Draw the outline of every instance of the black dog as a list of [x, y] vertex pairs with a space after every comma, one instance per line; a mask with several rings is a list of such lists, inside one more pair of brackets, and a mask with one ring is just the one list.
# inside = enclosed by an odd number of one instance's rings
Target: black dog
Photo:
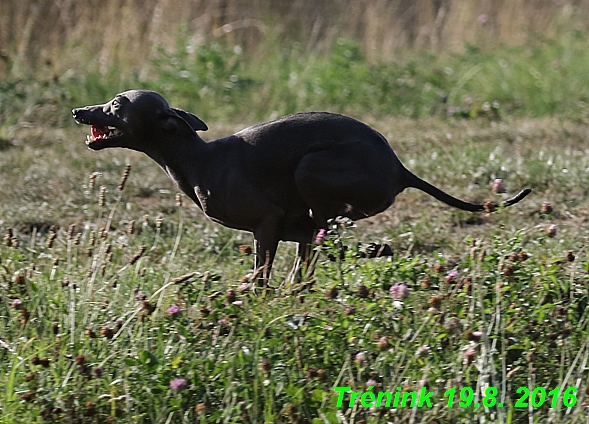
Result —
[[[73, 116], [78, 123], [92, 125], [91, 135], [87, 137], [87, 145], [94, 150], [112, 147], [121, 147], [144, 152], [159, 164], [176, 184], [213, 220], [228, 227], [253, 232], [256, 244], [256, 269], [263, 265], [270, 269], [280, 240], [299, 242], [299, 254], [303, 260], [317, 230], [326, 228], [328, 219], [341, 216], [356, 220], [375, 215], [387, 209], [405, 188], [412, 187], [420, 189], [446, 204], [467, 211], [485, 211], [485, 205], [464, 202], [449, 195], [414, 175], [403, 166], [384, 137], [372, 128], [349, 117], [328, 113], [299, 113], [247, 128], [231, 136], [206, 143], [195, 132], [208, 130], [206, 124], [191, 113], [170, 107], [162, 96], [152, 91], [133, 90], [119, 94], [107, 104], [74, 109]], [[510, 206], [521, 200], [531, 192], [528, 188], [499, 206]]]

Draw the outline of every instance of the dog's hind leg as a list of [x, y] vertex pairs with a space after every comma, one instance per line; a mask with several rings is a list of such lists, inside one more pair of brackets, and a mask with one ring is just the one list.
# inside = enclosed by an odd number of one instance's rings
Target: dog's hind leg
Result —
[[313, 275], [312, 268], [310, 268], [310, 260], [312, 243], [316, 230], [316, 226], [314, 221], [308, 214], [300, 215], [300, 216], [289, 224], [285, 226], [281, 235], [281, 240], [294, 242], [298, 243], [297, 250], [297, 258], [289, 275], [289, 281], [301, 282], [305, 278], [309, 278]]
[[345, 216], [353, 220], [362, 219], [380, 212], [387, 208], [393, 203], [396, 193], [393, 186], [393, 176], [380, 171], [378, 164], [373, 164], [362, 158], [361, 152], [355, 152], [351, 155], [334, 148], [307, 154], [299, 164], [295, 173], [295, 180], [299, 194], [312, 211], [312, 217], [316, 224], [316, 228], [323, 229], [327, 228], [327, 220], [338, 216]]
[[[281, 286], [282, 287], [286, 284], [297, 283], [301, 283], [307, 275], [309, 270], [308, 265], [308, 258], [309, 244], [305, 243], [297, 243], [297, 255], [292, 268], [288, 275], [287, 279], [285, 281]], [[306, 271], [304, 272], [304, 268]]]

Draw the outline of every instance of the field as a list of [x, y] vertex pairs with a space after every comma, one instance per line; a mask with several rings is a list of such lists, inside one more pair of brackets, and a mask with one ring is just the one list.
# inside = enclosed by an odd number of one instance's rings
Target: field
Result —
[[[415, 43], [383, 61], [370, 49], [371, 41], [353, 33], [316, 39], [317, 46], [307, 49], [302, 41], [283, 43], [292, 33], [269, 33], [253, 50], [250, 37], [193, 44], [185, 42], [186, 28], [174, 40], [177, 48], [153, 48], [140, 67], [121, 66], [114, 46], [109, 62], [94, 58], [85, 65], [78, 51], [33, 73], [23, 65], [45, 60], [41, 50], [27, 49], [35, 33], [19, 35], [0, 82], [0, 375], [0, 423], [91, 423], [95, 422], [214, 423], [585, 423], [589, 414], [587, 371], [589, 356], [589, 187], [588, 44], [583, 27], [564, 11], [549, 23], [554, 1], [535, 20], [551, 30], [522, 41], [514, 33], [503, 34], [504, 40], [490, 45], [477, 38], [476, 28], [462, 34], [468, 42], [446, 29], [438, 34], [445, 43]], [[387, 138], [404, 164], [417, 175], [463, 200], [498, 202], [529, 186], [534, 192], [518, 205], [491, 213], [473, 214], [454, 210], [413, 189], [399, 195], [394, 206], [380, 215], [354, 223], [334, 222], [324, 243], [315, 246], [316, 274], [300, 283], [291, 278], [296, 249], [289, 243], [281, 244], [268, 291], [251, 282], [253, 236], [212, 223], [167, 178], [157, 165], [141, 154], [125, 150], [89, 151], [84, 144], [87, 128], [74, 125], [70, 108], [107, 101], [117, 92], [130, 88], [151, 88], [164, 94], [172, 105], [198, 114], [211, 128], [201, 136], [210, 141], [250, 125], [296, 111], [326, 110], [348, 114], [373, 126]], [[369, 393], [424, 391], [432, 391], [431, 406], [371, 406]], [[358, 253], [369, 243], [389, 243], [396, 256], [367, 260]], [[505, 185], [506, 193], [491, 189], [497, 178]], [[507, 16], [509, 11], [500, 8], [488, 16]]]

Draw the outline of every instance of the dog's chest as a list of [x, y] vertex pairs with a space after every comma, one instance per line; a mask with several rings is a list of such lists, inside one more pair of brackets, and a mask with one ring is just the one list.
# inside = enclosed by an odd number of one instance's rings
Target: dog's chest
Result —
[[227, 209], [230, 204], [223, 194], [223, 190], [215, 190], [214, 187], [227, 187], [227, 183], [220, 184], [216, 181], [201, 181], [197, 184], [194, 184], [184, 175], [175, 171], [172, 167], [166, 167], [165, 170], [169, 176], [181, 190], [191, 198], [203, 211], [206, 215], [214, 221], [230, 227], [235, 227], [229, 218], [230, 213]]
[[199, 205], [207, 217], [216, 222], [228, 227], [241, 230], [251, 230], [251, 226], [248, 223], [247, 215], [240, 214], [238, 209], [235, 208], [235, 203], [230, 200], [219, 192], [215, 190], [211, 190], [201, 186], [195, 186], [194, 191], [200, 204]]

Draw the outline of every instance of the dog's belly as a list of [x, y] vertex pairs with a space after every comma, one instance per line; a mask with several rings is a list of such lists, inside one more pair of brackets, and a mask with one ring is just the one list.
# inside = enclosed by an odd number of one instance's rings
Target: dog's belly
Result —
[[226, 227], [238, 230], [240, 230], [252, 232], [254, 230], [251, 227], [241, 222], [235, 222], [229, 219], [225, 218], [218, 218], [205, 212], [205, 215], [212, 221], [222, 225]]

